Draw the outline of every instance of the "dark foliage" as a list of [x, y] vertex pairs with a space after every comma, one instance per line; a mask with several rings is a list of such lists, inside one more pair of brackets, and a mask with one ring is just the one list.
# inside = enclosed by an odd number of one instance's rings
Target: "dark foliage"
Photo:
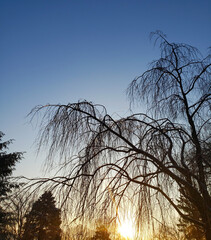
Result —
[[[182, 218], [180, 218], [178, 226], [180, 231], [184, 235], [186, 240], [201, 240], [205, 239], [205, 235], [204, 230], [202, 227], [195, 224], [189, 221]], [[189, 218], [195, 219], [196, 221], [200, 221], [201, 216], [198, 210], [187, 198], [181, 197], [179, 200], [179, 204], [178, 206], [183, 212], [189, 216]]]
[[26, 222], [24, 228], [23, 240], [60, 240], [61, 238], [61, 234], [60, 223], [61, 225], [60, 209], [56, 208], [55, 203], [54, 197], [53, 197], [51, 192], [46, 192], [35, 202], [34, 203], [30, 212], [27, 216], [26, 218]]
[[[12, 143], [12, 140], [11, 140], [4, 142], [0, 142], [0, 238], [5, 240], [7, 239], [11, 239], [11, 234], [9, 230], [9, 226], [12, 224], [13, 220], [12, 213], [7, 211], [7, 209], [5, 209], [5, 205], [4, 203], [7, 199], [9, 194], [12, 190], [13, 189], [18, 187], [18, 184], [15, 183], [10, 180], [10, 176], [11, 176], [14, 169], [16, 163], [21, 160], [22, 156], [22, 152], [7, 153], [6, 151], [8, 147], [8, 145]], [[1, 131], [0, 134], [0, 141], [1, 141], [4, 135]]]
[[[2, 142], [0, 142], [0, 201], [3, 200], [14, 187], [18, 187], [18, 185], [10, 181], [9, 178], [11, 176], [14, 169], [16, 163], [21, 160], [23, 153], [20, 152], [8, 153], [5, 151], [8, 147], [8, 145], [12, 143], [12, 140], [8, 140], [10, 141]], [[1, 138], [5, 135], [1, 132], [0, 133], [0, 141], [3, 139]]]
[[95, 232], [95, 235], [90, 239], [93, 240], [110, 240], [110, 233], [109, 233], [107, 228], [105, 228], [107, 227], [103, 225], [99, 225], [98, 227], [97, 225], [97, 228]]

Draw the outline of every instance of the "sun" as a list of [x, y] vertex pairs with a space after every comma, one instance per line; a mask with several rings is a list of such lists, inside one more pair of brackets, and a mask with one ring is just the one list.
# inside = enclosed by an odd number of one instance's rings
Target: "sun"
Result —
[[123, 237], [127, 239], [133, 239], [135, 234], [135, 230], [133, 222], [128, 219], [126, 220], [123, 221], [125, 222], [121, 222], [118, 227], [118, 231], [121, 235]]

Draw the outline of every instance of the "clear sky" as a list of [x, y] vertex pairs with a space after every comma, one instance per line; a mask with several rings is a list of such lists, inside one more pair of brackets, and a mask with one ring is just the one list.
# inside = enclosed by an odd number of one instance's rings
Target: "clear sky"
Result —
[[110, 114], [116, 113], [123, 116], [128, 113], [129, 104], [125, 94], [125, 90], [132, 79], [142, 73], [147, 67], [149, 62], [158, 57], [158, 50], [149, 39], [150, 31], [161, 30], [167, 35], [169, 42], [183, 42], [197, 47], [205, 55], [211, 44], [211, 0], [205, 0], [82, 0], [0, 0], [0, 107], [1, 112], [0, 123], [0, 130], [6, 134], [4, 140], [14, 137], [15, 141], [10, 150], [14, 151], [25, 151], [25, 158], [17, 167], [16, 175], [35, 176], [41, 175], [41, 168], [44, 156], [35, 157], [35, 145], [33, 145], [37, 131], [35, 122], [32, 126], [26, 116], [35, 105], [50, 103], [64, 103], [73, 102], [84, 99], [103, 104], [107, 107]]

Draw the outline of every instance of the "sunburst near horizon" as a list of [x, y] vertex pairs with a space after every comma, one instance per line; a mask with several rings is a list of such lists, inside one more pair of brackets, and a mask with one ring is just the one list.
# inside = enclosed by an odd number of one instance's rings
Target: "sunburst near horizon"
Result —
[[119, 231], [120, 235], [126, 239], [134, 239], [135, 235], [135, 225], [134, 220], [131, 216], [130, 212], [128, 212], [126, 216], [121, 216], [121, 214], [119, 214], [118, 229], [118, 233]]

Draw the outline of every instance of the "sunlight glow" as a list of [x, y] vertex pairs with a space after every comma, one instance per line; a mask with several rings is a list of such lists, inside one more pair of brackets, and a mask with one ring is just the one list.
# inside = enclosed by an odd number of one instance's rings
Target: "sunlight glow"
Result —
[[117, 207], [115, 199], [109, 187], [108, 190], [108, 191], [116, 209], [117, 219], [117, 229], [119, 233], [123, 238], [132, 240], [133, 239], [135, 238], [136, 234], [135, 223], [135, 219], [131, 216], [133, 216], [133, 208], [131, 212], [130, 206], [131, 207], [130, 203], [129, 206], [127, 203], [127, 210], [126, 212], [124, 207], [124, 211], [121, 210]]
[[125, 218], [127, 219], [123, 219], [120, 223], [119, 221], [118, 227], [118, 231], [121, 235], [123, 237], [126, 239], [133, 239], [135, 236], [135, 230], [134, 221], [132, 219], [128, 218]]
[[129, 239], [127, 238], [132, 239], [133, 239], [134, 235], [134, 228], [132, 224], [132, 222], [127, 221], [123, 223], [118, 227], [119, 234], [120, 233], [124, 238]]

